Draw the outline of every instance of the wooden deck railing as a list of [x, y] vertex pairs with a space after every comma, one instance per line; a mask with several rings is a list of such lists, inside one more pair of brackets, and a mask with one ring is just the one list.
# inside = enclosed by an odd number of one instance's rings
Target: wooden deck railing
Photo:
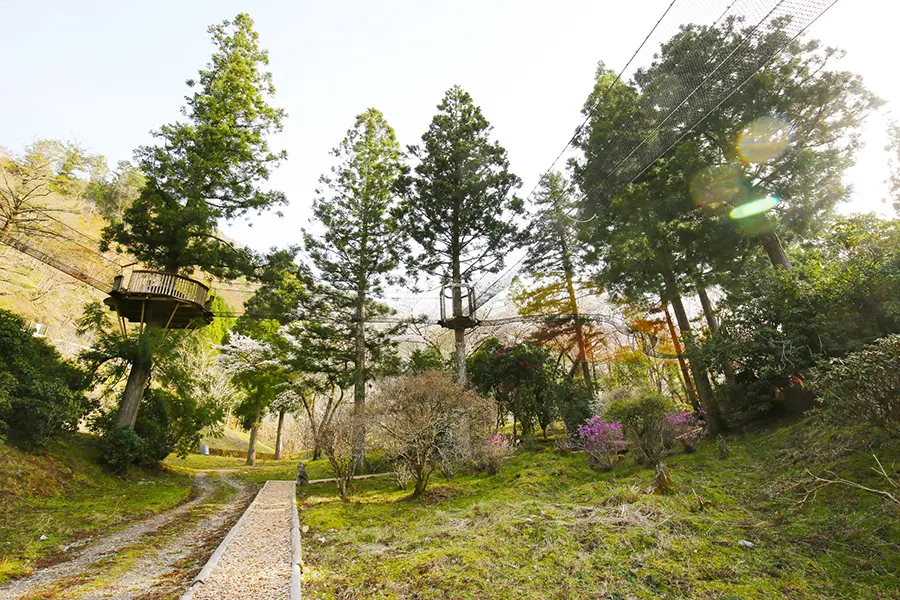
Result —
[[192, 279], [176, 274], [163, 272], [140, 270], [134, 270], [131, 275], [126, 291], [130, 293], [142, 293], [166, 296], [186, 300], [204, 306], [209, 292], [208, 287]]

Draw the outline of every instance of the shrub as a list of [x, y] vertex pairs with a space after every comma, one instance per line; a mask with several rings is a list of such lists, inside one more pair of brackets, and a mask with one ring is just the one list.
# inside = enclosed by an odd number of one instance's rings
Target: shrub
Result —
[[446, 373], [429, 372], [423, 374], [396, 378], [386, 381], [371, 402], [371, 414], [386, 455], [398, 465], [408, 470], [415, 482], [414, 497], [423, 493], [433, 472], [438, 469], [446, 473], [477, 458], [476, 451], [488, 439], [495, 415], [492, 402], [456, 384]]
[[90, 422], [90, 428], [94, 431], [102, 434], [100, 462], [114, 473], [123, 474], [133, 467], [151, 467], [156, 465], [173, 451], [172, 436], [166, 403], [171, 395], [163, 390], [148, 388], [144, 392], [134, 429], [114, 426], [115, 409], [98, 412]]
[[[764, 261], [752, 263], [727, 286], [725, 295], [717, 308], [723, 321], [729, 324], [700, 342], [699, 351], [708, 365], [735, 364], [736, 383], [723, 398], [723, 409], [730, 421], [739, 422], [754, 418], [775, 408], [778, 392], [822, 360], [856, 352], [882, 337], [900, 333], [900, 229], [897, 220], [884, 220], [871, 215], [834, 219], [816, 237], [814, 242], [796, 247], [791, 257], [795, 260], [793, 269], [773, 269]], [[860, 372], [848, 370], [847, 374], [857, 376]]]
[[668, 425], [667, 416], [671, 409], [671, 404], [655, 391], [633, 391], [628, 396], [611, 401], [605, 413], [607, 420], [620, 422], [632, 453], [639, 464], [655, 466], [665, 451], [664, 439]]
[[[338, 485], [338, 490], [342, 499], [346, 500], [348, 496], [349, 485], [356, 473], [359, 461], [357, 456], [359, 432], [364, 422], [364, 417], [351, 408], [342, 408], [334, 413], [331, 418], [321, 424], [317, 432], [317, 445], [323, 452], [328, 460]], [[398, 484], [403, 479], [398, 475]]]
[[131, 468], [140, 464], [144, 455], [144, 446], [143, 441], [131, 427], [115, 427], [104, 435], [100, 443], [101, 461], [112, 472], [120, 474], [126, 473]]
[[168, 402], [174, 400], [173, 395], [158, 389], [150, 388], [145, 391], [140, 412], [136, 421], [134, 431], [142, 439], [142, 454], [137, 462], [141, 466], [152, 466], [161, 461], [173, 451], [172, 436], [169, 416], [166, 406]]
[[514, 449], [512, 441], [501, 433], [497, 432], [484, 444], [479, 461], [481, 466], [491, 475], [497, 474], [501, 471], [503, 464], [512, 454]]
[[813, 375], [813, 386], [833, 408], [837, 413], [851, 419], [863, 418], [895, 436], [900, 436], [900, 335], [892, 335], [879, 340], [867, 348], [850, 354], [840, 359], [833, 359], [820, 365]]
[[75, 431], [79, 421], [95, 407], [95, 403], [84, 395], [89, 380], [85, 373], [62, 358], [57, 351], [44, 340], [33, 336], [22, 318], [8, 311], [0, 309], [0, 431], [12, 442], [25, 447], [40, 446], [68, 431]]
[[703, 430], [699, 425], [693, 413], [686, 411], [678, 411], [667, 415], [668, 431], [667, 440], [671, 440], [671, 448], [676, 442], [681, 445], [684, 452], [689, 453], [695, 451], [702, 436]]
[[593, 416], [592, 409], [593, 396], [586, 387], [571, 380], [567, 380], [557, 386], [557, 400], [558, 412], [570, 436], [575, 436], [579, 427]]
[[546, 440], [548, 427], [557, 417], [558, 394], [555, 388], [558, 384], [554, 379], [548, 349], [527, 342], [515, 345], [504, 345], [496, 338], [489, 338], [467, 361], [470, 377], [474, 389], [487, 396], [492, 396], [497, 403], [498, 412], [502, 415], [512, 413], [514, 420], [514, 430], [516, 422], [520, 425], [523, 439], [531, 436], [536, 426], [542, 428]]
[[577, 429], [577, 435], [580, 447], [589, 455], [592, 464], [604, 470], [608, 470], [614, 467], [618, 453], [625, 445], [621, 422], [607, 422], [598, 416], [589, 420]]

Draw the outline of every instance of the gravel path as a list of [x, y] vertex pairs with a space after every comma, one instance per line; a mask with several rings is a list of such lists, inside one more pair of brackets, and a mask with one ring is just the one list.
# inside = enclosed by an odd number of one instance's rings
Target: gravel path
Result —
[[237, 492], [224, 508], [207, 517], [202, 517], [193, 524], [181, 530], [157, 550], [144, 554], [124, 573], [102, 587], [78, 596], [80, 600], [132, 600], [149, 591], [151, 597], [176, 597], [190, 580], [184, 581], [182, 564], [186, 557], [193, 557], [199, 563], [208, 551], [203, 550], [211, 537], [217, 541], [239, 516], [250, 499], [250, 488], [237, 481], [229, 478], [220, 472], [222, 481]]
[[[37, 570], [29, 576], [14, 581], [5, 587], [0, 587], [0, 600], [10, 600], [31, 594], [41, 597], [119, 598], [133, 599], [152, 588], [177, 586], [181, 583], [184, 561], [201, 550], [208, 537], [235, 519], [249, 499], [250, 490], [218, 471], [218, 477], [212, 478], [203, 472], [195, 478], [195, 488], [189, 501], [170, 510], [136, 522], [110, 534], [85, 540], [69, 547], [70, 556], [55, 564]], [[146, 544], [148, 551], [141, 554], [132, 566], [113, 581], [105, 581], [110, 559], [114, 561], [120, 551]], [[196, 511], [202, 511], [206, 502], [223, 484], [238, 490], [229, 500], [225, 509], [207, 518], [192, 522]], [[163, 535], [166, 540], [158, 547], [153, 542]], [[203, 555], [196, 557], [196, 561], [203, 560]]]
[[235, 534], [206, 580], [194, 584], [194, 600], [276, 600], [289, 598], [292, 554], [291, 537], [292, 517], [294, 509], [294, 481], [270, 481], [260, 492], [237, 527]]

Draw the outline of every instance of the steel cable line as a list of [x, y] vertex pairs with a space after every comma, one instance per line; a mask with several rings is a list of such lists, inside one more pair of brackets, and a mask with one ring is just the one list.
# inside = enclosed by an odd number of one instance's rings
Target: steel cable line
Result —
[[[778, 55], [801, 35], [832, 7], [836, 4], [838, 0], [832, 0], [830, 4], [792, 37], [784, 43], [781, 47], [763, 66], [770, 64]], [[693, 127], [701, 123], [736, 93], [752, 80], [753, 77], [757, 74], [758, 70], [752, 73], [711, 109], [704, 114]], [[662, 152], [662, 156], [666, 154], [686, 136], [693, 129], [688, 129]], [[646, 166], [629, 181], [628, 184], [632, 183], [652, 165], [652, 163]], [[868, 113], [859, 122], [860, 124], [872, 113]]]
[[[754, 66], [746, 79], [734, 87], [720, 100], [693, 123], [684, 124], [684, 132], [663, 151], [651, 156], [652, 151], [646, 155], [643, 165], [638, 164], [639, 172], [621, 186], [624, 187], [636, 180], [639, 175], [647, 170], [659, 157], [663, 155], [742, 87], [764, 66], [773, 60], [788, 44], [799, 36], [838, 0], [833, 0], [824, 7], [809, 9], [808, 13], [799, 9], [803, 6], [827, 4], [814, 0], [803, 2], [790, 2], [791, 6], [798, 5], [794, 10], [785, 12], [784, 16], [791, 17], [797, 12], [808, 18], [807, 22], [784, 44], [766, 58]], [[767, 20], [770, 25], [778, 18], [769, 19], [787, 0], [781, 0], [766, 13], [731, 53], [723, 60], [697, 85], [691, 91], [651, 132], [643, 137], [636, 146], [604, 179], [590, 187], [576, 202], [585, 200], [613, 175], [617, 172], [627, 159], [634, 155], [637, 149], [646, 145], [661, 129], [663, 124], [672, 118], [673, 114], [686, 105], [687, 100], [692, 97], [720, 68], [732, 58], [735, 54]], [[513, 278], [510, 273], [526, 259], [526, 254], [512, 266], [477, 299], [476, 308], [483, 306], [507, 287]], [[736, 2], [732, 2], [715, 23], [717, 23], [727, 14]], [[715, 96], [711, 95], [700, 99], [705, 103], [715, 102]], [[587, 168], [601, 156], [597, 154], [586, 164]], [[796, 25], [800, 21], [792, 18], [787, 25]], [[605, 147], [609, 146], [618, 136], [613, 136], [607, 143]], [[690, 65], [695, 65], [698, 59], [696, 56]], [[628, 126], [616, 128], [621, 132]], [[629, 123], [633, 123], [636, 116], [632, 116]], [[742, 59], [750, 52], [742, 54]], [[734, 74], [740, 76], [740, 70]], [[662, 147], [661, 141], [657, 146]], [[539, 214], [536, 218], [544, 216]]]
[[[576, 140], [595, 114], [597, 109], [609, 93], [621, 80], [622, 76], [646, 44], [649, 39], [672, 8], [676, 0], [673, 0], [653, 26], [625, 65], [618, 73], [613, 81], [593, 103], [584, 120], [576, 129], [566, 145], [546, 171], [540, 177], [534, 187], [525, 198], [527, 200], [533, 195], [543, 180], [550, 172], [565, 152]], [[516, 275], [509, 275], [525, 261], [528, 255], [526, 252], [485, 290], [476, 298], [476, 309], [481, 307], [495, 297], [509, 285]], [[732, 8], [738, 0], [732, 0], [715, 21], [711, 27], [715, 27]], [[529, 227], [533, 227], [535, 222], [546, 217], [552, 208], [548, 208], [537, 213], [531, 220]], [[627, 130], [637, 117], [633, 115], [628, 125], [621, 127], [619, 131]], [[481, 283], [490, 273], [486, 273], [474, 283], [475, 287]], [[597, 155], [588, 161], [584, 168], [589, 168], [597, 158]], [[575, 182], [570, 182], [568, 191], [576, 191]], [[614, 137], [607, 141], [607, 147], [618, 137]], [[569, 218], [573, 216], [566, 214]], [[682, 37], [687, 33], [683, 32]]]
[[[525, 201], [529, 200], [534, 194], [544, 179], [553, 169], [561, 158], [577, 139], [581, 132], [588, 123], [606, 96], [615, 86], [645, 45], [678, 0], [672, 0], [626, 63], [616, 76], [614, 80], [604, 91], [589, 110], [583, 122], [577, 126], [573, 134], [551, 164], [540, 176], [532, 189], [525, 197]], [[509, 285], [509, 283], [502, 283], [508, 275], [526, 259], [526, 253], [510, 267], [476, 299], [476, 309], [481, 307]], [[550, 209], [546, 210], [535, 215], [531, 221], [532, 223], [546, 216]], [[489, 273], [485, 273], [473, 285], [477, 286], [488, 277]], [[726, 10], [730, 9], [737, 0], [733, 1]], [[499, 286], [498, 290], [491, 291]]]

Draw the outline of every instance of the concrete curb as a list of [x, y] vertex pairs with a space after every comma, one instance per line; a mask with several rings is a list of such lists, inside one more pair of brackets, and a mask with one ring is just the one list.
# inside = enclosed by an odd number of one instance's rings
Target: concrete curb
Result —
[[196, 584], [205, 582], [232, 540], [245, 518], [251, 511], [256, 501], [269, 482], [268, 480], [259, 491], [236, 523], [229, 531], [198, 574], [191, 583], [188, 589], [180, 598], [180, 600], [193, 600], [195, 592], [195, 588]]
[[293, 495], [292, 528], [291, 532], [292, 552], [292, 562], [290, 586], [290, 600], [301, 600], [301, 577], [303, 566], [301, 542], [300, 533], [299, 518], [297, 503], [296, 485], [293, 486]]

